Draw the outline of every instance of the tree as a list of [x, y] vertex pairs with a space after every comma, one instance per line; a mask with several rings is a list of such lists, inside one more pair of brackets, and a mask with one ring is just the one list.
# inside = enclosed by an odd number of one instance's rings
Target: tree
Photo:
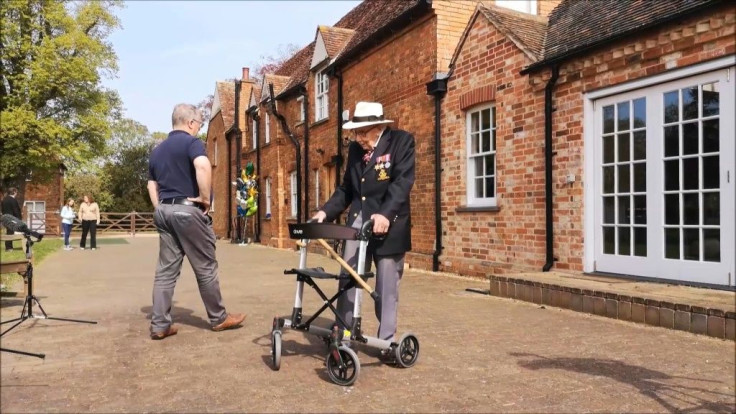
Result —
[[0, 180], [4, 186], [16, 183], [23, 194], [26, 175], [33, 173], [34, 181], [48, 176], [63, 162], [70, 169], [103, 151], [111, 121], [119, 116], [120, 101], [117, 93], [101, 87], [101, 76], [114, 76], [117, 71], [117, 58], [107, 37], [120, 24], [112, 10], [122, 4], [116, 0], [72, 2], [57, 0], [5, 0], [0, 3], [0, 49], [2, 53], [0, 60], [0, 139]]
[[295, 55], [302, 48], [294, 44], [280, 44], [274, 54], [265, 55], [261, 55], [259, 61], [254, 68], [254, 72], [259, 80], [262, 80], [265, 74], [276, 72], [282, 64]]

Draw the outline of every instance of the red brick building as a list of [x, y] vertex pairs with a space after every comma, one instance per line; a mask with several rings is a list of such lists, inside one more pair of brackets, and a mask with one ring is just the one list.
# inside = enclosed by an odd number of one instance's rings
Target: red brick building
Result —
[[257, 232], [262, 243], [278, 247], [292, 247], [286, 233], [287, 222], [310, 217], [340, 181], [345, 144], [340, 126], [358, 100], [382, 101], [386, 117], [396, 121], [393, 126], [413, 132], [417, 141], [417, 178], [412, 196], [413, 250], [406, 258], [410, 266], [479, 276], [495, 273], [549, 270], [608, 273], [716, 286], [734, 286], [734, 222], [734, 120], [721, 114], [734, 113], [734, 11], [728, 2], [716, 0], [630, 1], [416, 1], [389, 2], [370, 0], [360, 4], [332, 26], [318, 26], [313, 41], [267, 77], [249, 100], [244, 159], [258, 165], [261, 194]]
[[734, 286], [734, 199], [734, 92], [734, 5], [722, 1], [618, 2], [586, 2], [564, 1], [551, 14], [548, 21], [492, 6], [479, 7], [471, 20], [452, 61], [448, 92], [443, 105], [443, 224], [446, 234], [441, 268], [476, 275], [500, 272], [549, 269], [607, 273], [718, 286]]
[[213, 227], [217, 238], [232, 238], [234, 233], [233, 218], [236, 214], [235, 187], [231, 184], [239, 174], [240, 165], [239, 160], [246, 143], [244, 142], [246, 121], [245, 109], [255, 82], [249, 75], [249, 69], [244, 67], [241, 80], [225, 81], [216, 83], [211, 116], [208, 126], [206, 148], [213, 170], [212, 184], [214, 198], [212, 206]]
[[[61, 225], [60, 210], [64, 203], [64, 176], [66, 171], [66, 167], [60, 164], [58, 170], [50, 172], [42, 177], [30, 177], [26, 180], [23, 198], [20, 202], [22, 211], [23, 219], [32, 230], [49, 235], [61, 235]], [[5, 196], [4, 192], [0, 192], [0, 199]]]

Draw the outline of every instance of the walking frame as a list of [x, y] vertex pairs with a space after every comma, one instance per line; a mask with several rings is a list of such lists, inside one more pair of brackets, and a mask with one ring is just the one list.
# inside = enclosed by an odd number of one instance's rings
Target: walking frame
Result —
[[[357, 355], [348, 344], [359, 343], [381, 350], [381, 354], [393, 357], [393, 361], [400, 367], [407, 368], [415, 364], [419, 355], [419, 341], [412, 333], [405, 333], [398, 341], [394, 342], [364, 335], [361, 328], [362, 289], [364, 290], [377, 302], [381, 300], [379, 294], [365, 281], [375, 275], [365, 271], [368, 246], [372, 236], [373, 220], [367, 220], [359, 230], [351, 227], [336, 224], [311, 222], [296, 224], [289, 224], [289, 234], [292, 239], [298, 239], [297, 244], [300, 249], [300, 259], [299, 268], [286, 269], [283, 274], [296, 274], [297, 281], [295, 299], [290, 319], [274, 317], [271, 335], [271, 346], [272, 362], [274, 370], [280, 370], [282, 332], [286, 327], [320, 336], [330, 349], [326, 357], [327, 375], [335, 384], [347, 386], [355, 383], [360, 371], [360, 364]], [[352, 323], [349, 329], [340, 329], [336, 323], [329, 329], [311, 324], [325, 311], [330, 309], [341, 326], [349, 326], [338, 313], [334, 303], [352, 288], [356, 288]], [[337, 275], [325, 272], [321, 267], [307, 268], [308, 244], [312, 239], [324, 248], [331, 258], [338, 262], [344, 271]], [[357, 270], [350, 266], [324, 239], [359, 241]], [[325, 303], [313, 315], [304, 321], [302, 311], [304, 284], [311, 286]], [[332, 279], [339, 280], [349, 278], [348, 282], [329, 299], [313, 279]]]
[[[0, 337], [1, 337], [21, 324], [28, 319], [45, 319], [88, 324], [97, 324], [97, 321], [92, 321], [53, 317], [48, 316], [37, 297], [33, 294], [33, 258], [32, 247], [34, 243], [30, 234], [25, 234], [26, 242], [25, 251], [27, 262], [26, 270], [23, 274], [27, 284], [27, 291], [20, 317], [6, 321], [0, 322], [0, 325], [16, 322], [11, 327], [1, 332]], [[44, 359], [46, 354], [40, 353], [36, 353], [4, 348], [0, 348], [0, 351], [36, 357]], [[38, 305], [41, 315], [32, 313], [34, 304]]]

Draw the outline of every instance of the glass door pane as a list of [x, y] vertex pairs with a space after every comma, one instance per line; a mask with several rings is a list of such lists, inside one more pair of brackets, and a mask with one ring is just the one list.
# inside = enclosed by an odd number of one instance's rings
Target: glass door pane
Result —
[[601, 174], [602, 180], [602, 200], [603, 212], [601, 226], [604, 240], [603, 247], [603, 254], [647, 257], [647, 233], [646, 229], [647, 203], [646, 172], [647, 162], [646, 158], [647, 130], [646, 97], [630, 100], [625, 100], [603, 107], [601, 112], [602, 118], [602, 129], [600, 137], [602, 156]]
[[663, 94], [663, 126], [664, 148], [663, 161], [664, 175], [664, 225], [663, 234], [665, 258], [679, 260], [721, 262], [720, 159], [720, 86], [718, 80], [668, 91]]

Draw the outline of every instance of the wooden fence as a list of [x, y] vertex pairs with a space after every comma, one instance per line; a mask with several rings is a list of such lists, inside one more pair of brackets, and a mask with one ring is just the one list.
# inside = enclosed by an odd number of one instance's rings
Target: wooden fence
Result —
[[[138, 233], [155, 232], [156, 230], [153, 220], [153, 212], [137, 212], [133, 211], [128, 213], [112, 212], [105, 212], [101, 213], [100, 223], [97, 227], [97, 233], [125, 233], [134, 236]], [[48, 235], [61, 235], [61, 219], [59, 213], [55, 211], [47, 211], [42, 213], [37, 212], [27, 213], [26, 222], [32, 230], [42, 232]], [[75, 219], [72, 229], [73, 232], [77, 231], [81, 232], [81, 222]]]

